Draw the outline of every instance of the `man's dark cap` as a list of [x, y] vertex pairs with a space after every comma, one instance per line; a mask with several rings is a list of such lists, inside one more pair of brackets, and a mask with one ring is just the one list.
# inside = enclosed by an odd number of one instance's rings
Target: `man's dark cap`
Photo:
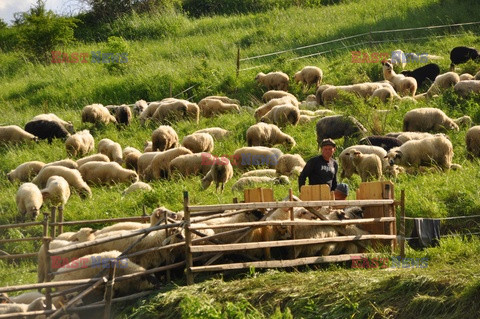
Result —
[[333, 139], [329, 138], [325, 139], [323, 139], [320, 145], [321, 147], [325, 146], [330, 145], [334, 147], [336, 147], [336, 144]]

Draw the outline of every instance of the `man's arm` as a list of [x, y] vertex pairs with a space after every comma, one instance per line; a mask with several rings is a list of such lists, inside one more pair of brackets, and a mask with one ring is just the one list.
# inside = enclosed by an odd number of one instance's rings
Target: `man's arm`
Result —
[[311, 168], [311, 161], [308, 161], [300, 174], [298, 178], [298, 182], [299, 190], [300, 191], [302, 186], [305, 185], [306, 179], [306, 178], [310, 176]]

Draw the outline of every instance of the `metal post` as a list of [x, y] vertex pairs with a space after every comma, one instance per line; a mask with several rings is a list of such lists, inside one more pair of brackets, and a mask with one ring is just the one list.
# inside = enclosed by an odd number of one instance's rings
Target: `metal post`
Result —
[[185, 249], [186, 271], [187, 285], [190, 285], [194, 283], [191, 267], [193, 267], [193, 260], [191, 250], [191, 240], [190, 221], [189, 200], [188, 191], [184, 191], [183, 196], [184, 194], [184, 209], [185, 231]]

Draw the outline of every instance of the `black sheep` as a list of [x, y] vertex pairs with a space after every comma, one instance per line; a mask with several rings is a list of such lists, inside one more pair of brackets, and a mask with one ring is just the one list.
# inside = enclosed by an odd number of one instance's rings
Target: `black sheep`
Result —
[[460, 46], [452, 49], [450, 53], [451, 65], [450, 65], [452, 70], [454, 69], [455, 65], [461, 64], [466, 62], [470, 60], [478, 60], [480, 56], [479, 51], [474, 48], [462, 46]]
[[382, 147], [384, 149], [388, 152], [391, 148], [397, 147], [402, 145], [403, 143], [395, 137], [373, 135], [375, 136], [371, 136], [361, 139], [359, 143], [359, 144], [364, 145], [370, 145]]
[[62, 138], [64, 139], [70, 135], [69, 133], [61, 123], [54, 121], [38, 120], [28, 122], [25, 126], [25, 131], [26, 131], [36, 136], [40, 139], [48, 139], [48, 142], [51, 143], [53, 138]]
[[323, 139], [328, 138], [337, 139], [343, 137], [347, 138], [352, 137], [356, 137], [368, 131], [364, 127], [358, 120], [351, 116], [335, 115], [321, 118], [316, 125], [317, 141], [319, 149], [320, 145]]
[[415, 78], [417, 82], [418, 87], [419, 86], [427, 79], [428, 79], [433, 82], [440, 72], [440, 69], [438, 65], [434, 63], [431, 63], [424, 66], [418, 68], [412, 71], [406, 70], [401, 72], [403, 75]]

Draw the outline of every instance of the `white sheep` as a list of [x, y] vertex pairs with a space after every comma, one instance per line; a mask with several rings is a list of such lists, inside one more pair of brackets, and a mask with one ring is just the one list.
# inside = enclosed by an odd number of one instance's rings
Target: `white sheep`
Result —
[[458, 131], [459, 129], [458, 125], [441, 110], [436, 108], [417, 108], [407, 112], [404, 117], [403, 124], [403, 131], [418, 131], [422, 132], [433, 131], [441, 131], [447, 129], [455, 130]]
[[405, 53], [401, 50], [396, 50], [392, 51], [390, 60], [392, 65], [398, 64], [403, 68], [401, 69], [405, 68], [407, 61], [407, 59]]
[[167, 125], [162, 125], [155, 129], [152, 133], [152, 151], [164, 151], [178, 146], [179, 139], [177, 134], [175, 130], [171, 126]]
[[144, 145], [144, 149], [143, 152], [145, 153], [154, 151], [153, 150], [153, 142], [151, 141], [145, 141]]
[[160, 105], [153, 114], [151, 118], [156, 121], [161, 123], [174, 122], [183, 119], [187, 116], [188, 106], [186, 101], [178, 100], [162, 103]]
[[216, 159], [212, 154], [202, 152], [204, 153], [198, 153], [181, 155], [175, 158], [170, 162], [169, 171], [169, 177], [174, 171], [178, 171], [181, 175], [185, 177], [191, 175], [196, 175], [199, 173], [203, 175], [206, 175], [215, 161]]
[[392, 87], [382, 87], [375, 90], [370, 98], [370, 100], [377, 98], [383, 103], [387, 103], [388, 101], [401, 99], [400, 97]]
[[266, 92], [265, 92], [262, 97], [262, 100], [266, 103], [272, 99], [280, 98], [285, 96], [289, 96], [293, 99], [296, 99], [296, 97], [292, 94], [288, 92], [281, 90], [270, 90]]
[[95, 123], [93, 124], [99, 123], [108, 124], [111, 122], [116, 123], [115, 117], [111, 115], [108, 109], [101, 104], [91, 104], [93, 105], [88, 105], [83, 108], [82, 113], [82, 123]]
[[212, 152], [214, 148], [214, 142], [213, 138], [210, 134], [206, 133], [194, 133], [184, 137], [182, 141], [182, 146], [190, 150], [194, 153], [208, 152]]
[[[47, 310], [46, 302], [45, 301], [45, 297], [41, 297], [36, 299], [29, 304], [17, 303], [12, 303], [0, 304], [0, 314], [27, 313], [25, 312], [40, 311]], [[51, 309], [55, 309], [54, 305]], [[15, 318], [17, 317], [16, 315]]]
[[40, 170], [45, 166], [45, 163], [40, 161], [30, 161], [21, 164], [14, 169], [10, 171], [7, 175], [8, 180], [12, 182], [16, 181], [25, 182], [30, 181], [33, 177], [37, 175]]
[[133, 183], [122, 192], [122, 196], [125, 196], [132, 193], [140, 191], [145, 191], [147, 192], [152, 190], [152, 187], [148, 184], [140, 181], [136, 181], [138, 182]]
[[146, 101], [142, 99], [135, 102], [133, 109], [133, 115], [136, 117], [140, 115], [144, 110], [145, 109], [146, 109], [148, 105]]
[[387, 154], [386, 150], [381, 147], [377, 146], [365, 145], [354, 145], [344, 149], [340, 154], [338, 158], [339, 163], [342, 170], [340, 177], [343, 178], [350, 178], [354, 173], [359, 174], [354, 165], [350, 156], [350, 152], [354, 149], [364, 154], [376, 154], [382, 161], [382, 171], [386, 171], [385, 170], [388, 165], [388, 163], [384, 158]]
[[309, 123], [319, 118], [319, 116], [318, 116], [300, 115], [298, 123], [298, 125], [304, 125]]
[[63, 210], [63, 207], [69, 199], [71, 194], [69, 185], [67, 181], [63, 177], [59, 176], [52, 176], [48, 178], [47, 183], [45, 188], [40, 191], [43, 197], [44, 202], [48, 202], [51, 206], [56, 207], [60, 206]]
[[419, 99], [430, 98], [441, 93], [446, 89], [453, 87], [460, 82], [460, 78], [458, 74], [454, 72], [446, 72], [446, 73], [438, 75], [435, 79], [434, 83], [430, 87], [427, 92], [418, 95], [414, 98]]
[[21, 143], [31, 141], [38, 142], [38, 137], [33, 135], [27, 132], [18, 126], [14, 125], [10, 125], [6, 126], [0, 126], [0, 144], [17, 143]]
[[281, 176], [276, 177], [260, 176], [254, 176], [242, 177], [237, 180], [232, 187], [232, 191], [242, 191], [247, 187], [253, 187], [259, 184], [265, 183], [270, 184], [277, 184], [286, 185], [290, 183], [290, 181], [288, 177], [283, 175]]
[[194, 133], [207, 133], [211, 135], [216, 141], [222, 140], [228, 136], [231, 132], [222, 128], [218, 127], [210, 127], [212, 128], [207, 128], [195, 131]]
[[90, 152], [94, 149], [94, 139], [89, 130], [83, 130], [68, 137], [65, 143], [66, 150], [68, 156], [76, 157], [78, 155], [84, 155]]
[[94, 229], [88, 227], [84, 227], [75, 232], [66, 232], [59, 235], [54, 239], [57, 240], [61, 240], [73, 242], [84, 242], [91, 241], [95, 240], [96, 234], [96, 230], [92, 230]]
[[136, 150], [131, 152], [124, 156], [125, 167], [128, 169], [131, 169], [137, 171], [138, 169], [138, 160], [142, 154], [140, 151]]
[[[410, 140], [417, 140], [425, 138], [433, 137], [435, 135], [427, 132], [400, 132], [397, 136], [396, 138], [403, 143]], [[387, 136], [389, 136], [388, 133]]]
[[274, 72], [270, 72], [266, 74], [262, 72], [260, 72], [256, 75], [255, 79], [259, 84], [263, 84], [267, 89], [268, 90], [280, 90], [287, 91], [288, 89], [289, 79], [288, 75], [282, 72], [278, 71]]
[[[193, 154], [189, 149], [182, 147], [171, 149], [163, 152], [159, 152], [152, 160], [150, 165], [151, 169], [152, 178], [156, 179], [160, 179], [162, 177], [168, 177], [168, 173], [170, 162], [175, 158], [181, 155], [189, 154]], [[148, 180], [148, 175], [147, 178]]]
[[276, 170], [277, 169], [257, 169], [249, 171], [248, 171], [242, 174], [241, 177], [255, 176], [259, 176], [276, 177], [278, 176]]
[[116, 183], [134, 183], [138, 181], [138, 176], [136, 172], [132, 170], [123, 168], [118, 163], [114, 162], [97, 162], [93, 161], [83, 164], [79, 169], [80, 172], [85, 182], [89, 183], [100, 184], [100, 185]]
[[147, 152], [145, 153], [140, 155], [137, 160], [137, 172], [141, 180], [145, 180], [147, 168], [151, 167], [150, 165], [154, 157], [158, 154], [163, 153], [161, 152]]
[[379, 180], [382, 176], [382, 162], [379, 156], [373, 153], [371, 154], [363, 154], [359, 151], [355, 149], [349, 150], [349, 153], [356, 170], [359, 174], [361, 178], [362, 182], [366, 182], [370, 180]]
[[475, 78], [474, 76], [468, 73], [464, 73], [459, 76], [460, 81], [470, 80], [474, 80]]
[[283, 152], [277, 148], [271, 148], [260, 146], [254, 147], [243, 147], [236, 150], [233, 155], [232, 161], [232, 165], [241, 168], [246, 168], [250, 166], [267, 166], [270, 168], [275, 168], [279, 157], [283, 155]]
[[229, 160], [225, 157], [215, 158], [215, 163], [213, 164], [208, 172], [202, 180], [202, 187], [204, 190], [208, 188], [212, 182], [215, 182], [216, 190], [217, 192], [221, 183], [221, 193], [224, 189], [224, 185], [233, 177], [233, 167]]
[[141, 112], [139, 116], [139, 120], [141, 125], [144, 125], [147, 120], [150, 119], [163, 102], [159, 101], [161, 102], [153, 102], [149, 103], [147, 107]]
[[110, 162], [110, 160], [108, 156], [104, 154], [98, 153], [96, 154], [95, 154], [78, 159], [76, 162], [78, 165], [78, 167], [80, 167], [86, 163], [93, 161], [97, 161]]
[[323, 77], [323, 71], [319, 68], [315, 66], [305, 66], [303, 69], [295, 73], [294, 78], [296, 83], [302, 82], [305, 88], [309, 89], [313, 84], [317, 87], [320, 85]]
[[225, 103], [232, 104], [236, 104], [240, 106], [240, 102], [239, 100], [230, 98], [226, 96], [208, 96], [203, 99], [216, 99], [220, 100]]
[[289, 135], [282, 132], [278, 126], [271, 124], [261, 122], [248, 127], [246, 134], [246, 138], [248, 146], [272, 146], [278, 144], [283, 144], [290, 148], [294, 147], [296, 144], [295, 140]]
[[60, 160], [52, 162], [46, 163], [44, 167], [44, 168], [52, 166], [62, 166], [71, 169], [76, 169], [78, 168], [78, 164], [74, 161], [71, 159], [63, 159], [65, 160]]
[[414, 167], [435, 165], [443, 169], [449, 169], [452, 164], [453, 152], [453, 147], [451, 141], [446, 137], [442, 135], [436, 135], [436, 136], [419, 140], [413, 140], [405, 142], [400, 147], [392, 148], [387, 154], [388, 163], [393, 166], [395, 164], [407, 167], [413, 166]]
[[32, 181], [32, 182], [40, 187], [44, 188], [47, 182], [50, 177], [55, 175], [63, 177], [68, 183], [72, 187], [77, 190], [82, 198], [91, 197], [92, 195], [91, 189], [83, 179], [79, 171], [75, 169], [70, 169], [65, 167], [59, 166], [50, 166], [48, 167], [44, 167]]
[[370, 97], [377, 89], [382, 88], [393, 88], [390, 82], [365, 82], [351, 85], [337, 86], [327, 85], [323, 85], [318, 88], [316, 93], [317, 101], [320, 105], [327, 105], [337, 99], [342, 92], [352, 93], [353, 94], [361, 97], [366, 98]]
[[463, 97], [465, 97], [472, 93], [480, 93], [480, 80], [465, 80], [467, 81], [462, 81], [457, 83], [454, 87], [454, 91], [459, 95]]
[[59, 123], [64, 126], [64, 127], [70, 134], [74, 134], [75, 133], [73, 124], [69, 121], [66, 121], [58, 117], [56, 114], [52, 113], [47, 113], [49, 114], [40, 114], [35, 116], [31, 121], [43, 120], [50, 121], [55, 121]]
[[467, 131], [466, 136], [466, 147], [469, 157], [480, 157], [480, 126], [477, 125], [472, 127]]
[[20, 215], [20, 220], [24, 221], [27, 220], [35, 220], [38, 215], [43, 204], [43, 200], [42, 195], [39, 188], [35, 184], [27, 182], [21, 185], [18, 189], [16, 196], [16, 202], [18, 211]]
[[128, 154], [136, 152], [140, 152], [139, 150], [133, 147], [128, 146], [124, 148], [123, 147], [122, 153], [122, 157], [125, 158]]
[[382, 62], [383, 69], [383, 73], [385, 80], [392, 82], [393, 86], [397, 92], [409, 94], [414, 97], [417, 89], [417, 82], [415, 78], [411, 77], [406, 77], [402, 74], [396, 74], [391, 63], [387, 62]]
[[120, 144], [113, 141], [107, 138], [104, 138], [98, 142], [98, 152], [106, 155], [111, 159], [109, 160], [114, 161], [121, 165], [123, 162], [122, 153], [122, 149]]
[[280, 105], [289, 104], [293, 106], [298, 107], [298, 101], [295, 97], [291, 96], [283, 96], [283, 97], [272, 99], [260, 106], [255, 110], [254, 115], [255, 119], [258, 121], [274, 107], [278, 105]]
[[283, 154], [278, 160], [276, 167], [276, 173], [279, 175], [288, 175], [286, 176], [296, 175], [298, 176], [301, 172], [306, 164], [303, 158], [298, 154]]
[[261, 122], [272, 123], [278, 126], [285, 126], [288, 124], [295, 125], [298, 123], [300, 115], [298, 108], [289, 104], [279, 105], [275, 106], [266, 114], [261, 118]]
[[200, 100], [198, 104], [201, 114], [206, 117], [211, 117], [217, 114], [220, 114], [234, 112], [239, 112], [240, 110], [239, 105], [231, 103], [226, 103], [221, 100], [217, 99], [203, 98], [205, 99]]

